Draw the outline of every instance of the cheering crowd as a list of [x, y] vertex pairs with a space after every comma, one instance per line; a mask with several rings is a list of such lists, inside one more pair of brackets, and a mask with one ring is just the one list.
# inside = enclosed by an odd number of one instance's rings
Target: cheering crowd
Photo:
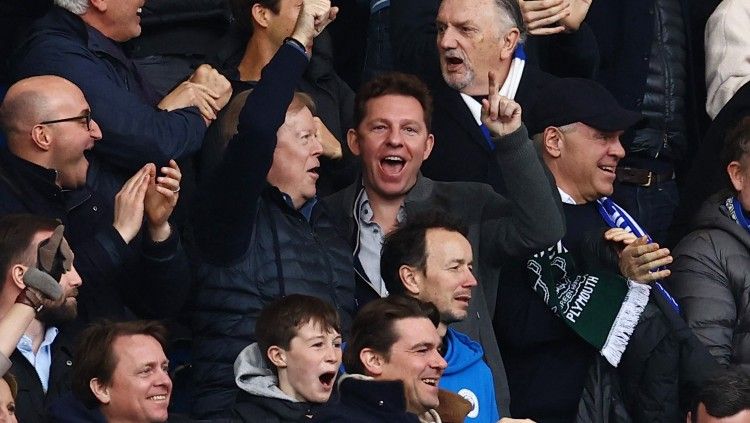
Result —
[[[7, 6], [19, 30], [3, 62], [0, 163], [0, 422], [540, 422], [750, 422], [750, 121], [750, 3], [740, 0], [693, 2], [684, 0], [241, 0], [55, 0], [46, 4]], [[212, 30], [193, 25], [210, 20]]]

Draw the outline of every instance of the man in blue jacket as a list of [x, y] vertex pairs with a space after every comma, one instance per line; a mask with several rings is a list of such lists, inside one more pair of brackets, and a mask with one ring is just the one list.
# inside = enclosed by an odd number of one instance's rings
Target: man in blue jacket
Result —
[[451, 323], [464, 320], [467, 315], [468, 305], [473, 288], [478, 284], [473, 274], [473, 259], [471, 245], [465, 236], [465, 229], [447, 215], [434, 213], [418, 216], [386, 237], [381, 256], [381, 273], [390, 295], [407, 295], [435, 305], [440, 313], [440, 322], [437, 329], [443, 343], [442, 353], [448, 365], [439, 383], [440, 387], [459, 394], [474, 406], [467, 416], [466, 422], [479, 422], [494, 423], [499, 420], [499, 411], [495, 396], [492, 372], [483, 359], [484, 353], [481, 345], [464, 334], [449, 327]]
[[191, 77], [165, 96], [158, 93], [142, 76], [131, 59], [126, 54], [121, 44], [140, 35], [141, 0], [96, 1], [88, 0], [55, 0], [56, 6], [31, 26], [29, 34], [12, 60], [14, 64], [11, 77], [15, 81], [32, 76], [45, 75], [57, 75], [71, 81], [81, 89], [92, 107], [92, 116], [100, 125], [104, 142], [94, 147], [96, 153], [118, 167], [132, 171], [151, 161], [161, 164], [190, 155], [200, 147], [207, 126], [229, 99], [231, 88], [228, 81], [207, 65], [201, 65]]

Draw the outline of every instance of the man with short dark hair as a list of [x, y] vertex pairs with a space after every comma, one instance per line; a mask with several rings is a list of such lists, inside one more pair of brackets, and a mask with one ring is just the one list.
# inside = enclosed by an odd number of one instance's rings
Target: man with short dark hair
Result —
[[694, 409], [688, 413], [686, 423], [742, 423], [750, 421], [750, 377], [741, 370], [734, 369], [725, 371], [705, 383], [698, 394]]
[[[63, 235], [63, 229], [58, 220], [30, 215], [7, 215], [0, 218], [0, 270], [3, 276], [0, 286], [0, 317], [3, 331], [0, 343], [0, 374], [9, 368], [16, 378], [19, 390], [16, 400], [16, 414], [21, 422], [46, 422], [46, 407], [53, 401], [70, 390], [69, 382], [72, 344], [78, 331], [70, 325], [77, 312], [76, 298], [82, 281], [73, 264], [74, 256]], [[53, 301], [34, 287], [47, 282], [59, 286], [60, 301]]]
[[423, 161], [430, 156], [435, 140], [430, 130], [431, 97], [424, 83], [412, 75], [391, 73], [378, 76], [360, 89], [355, 100], [355, 127], [348, 131], [348, 146], [362, 160], [362, 179], [324, 200], [333, 214], [335, 223], [350, 241], [353, 252], [357, 279], [356, 296], [359, 306], [388, 293], [380, 273], [381, 249], [384, 236], [419, 212], [431, 209], [462, 217], [466, 225], [481, 288], [473, 288], [467, 318], [456, 324], [456, 328], [481, 344], [494, 377], [497, 400], [502, 415], [508, 415], [509, 398], [503, 365], [491, 323], [501, 268], [506, 258], [523, 257], [554, 242], [562, 236], [564, 231], [557, 195], [549, 182], [535, 150], [521, 122], [521, 111], [518, 104], [498, 94], [499, 80], [491, 72], [490, 96], [483, 101], [483, 120], [493, 137], [494, 157], [509, 183], [507, 198], [498, 194], [487, 185], [469, 182], [438, 182], [422, 176], [420, 172]]
[[442, 354], [448, 364], [440, 383], [441, 387], [460, 395], [471, 403], [473, 408], [465, 421], [495, 423], [500, 419], [495, 396], [492, 372], [483, 360], [484, 352], [478, 343], [448, 325], [466, 319], [473, 286], [477, 286], [477, 281], [473, 274], [473, 260], [471, 246], [465, 235], [465, 230], [447, 215], [435, 213], [417, 216], [385, 237], [381, 258], [381, 273], [390, 295], [407, 295], [435, 305], [441, 315], [438, 329], [443, 345]]
[[165, 355], [166, 343], [166, 330], [160, 323], [151, 321], [109, 322], [104, 321], [92, 325], [83, 332], [75, 352], [75, 365], [73, 370], [72, 387], [74, 395], [89, 408], [98, 408], [108, 422], [153, 423], [167, 421], [172, 384], [168, 371], [169, 362]]
[[356, 316], [344, 356], [344, 363], [348, 374], [339, 381], [340, 402], [323, 409], [313, 420], [319, 422], [418, 422], [420, 417], [426, 422], [440, 422], [441, 418], [435, 410], [441, 403], [437, 386], [447, 364], [440, 354], [441, 342], [437, 330], [440, 314], [432, 304], [403, 296], [393, 296], [369, 302]]
[[242, 392], [238, 395], [233, 410], [233, 416], [243, 422], [294, 422], [313, 417], [320, 405], [327, 402], [332, 392], [341, 361], [341, 338], [338, 316], [333, 306], [318, 298], [304, 295], [293, 294], [277, 300], [265, 307], [258, 318], [256, 329], [257, 342], [250, 345], [241, 352], [234, 363], [235, 381]]

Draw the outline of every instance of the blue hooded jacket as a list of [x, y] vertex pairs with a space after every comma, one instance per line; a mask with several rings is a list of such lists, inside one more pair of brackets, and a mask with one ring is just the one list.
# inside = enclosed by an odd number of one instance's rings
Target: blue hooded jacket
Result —
[[447, 362], [447, 367], [439, 383], [439, 387], [458, 394], [473, 404], [473, 408], [464, 421], [472, 423], [496, 423], [500, 418], [494, 390], [493, 377], [490, 369], [483, 359], [484, 353], [480, 344], [474, 341], [467, 336], [448, 327], [443, 343], [446, 350], [444, 358]]

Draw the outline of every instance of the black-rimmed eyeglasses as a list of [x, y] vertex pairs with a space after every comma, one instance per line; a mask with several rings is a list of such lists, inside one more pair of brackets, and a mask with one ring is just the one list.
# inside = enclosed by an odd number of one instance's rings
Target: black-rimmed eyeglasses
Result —
[[80, 120], [85, 119], [86, 127], [87, 125], [87, 130], [90, 130], [90, 124], [92, 119], [90, 111], [85, 111], [83, 115], [73, 117], [51, 120], [40, 122], [40, 124], [51, 124], [64, 122]]

